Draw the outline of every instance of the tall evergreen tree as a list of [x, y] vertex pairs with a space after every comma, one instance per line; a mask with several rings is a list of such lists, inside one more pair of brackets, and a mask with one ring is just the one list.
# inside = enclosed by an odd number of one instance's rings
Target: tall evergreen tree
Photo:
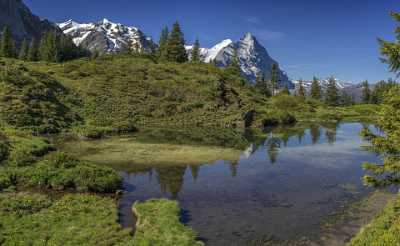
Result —
[[305, 89], [303, 85], [303, 81], [304, 80], [300, 79], [298, 85], [297, 91], [297, 95], [300, 99], [305, 100], [306, 98], [306, 94]]
[[[390, 71], [395, 73], [400, 76], [400, 24], [395, 31], [396, 37], [397, 40], [394, 42], [386, 41], [382, 39], [378, 39], [378, 40], [380, 44], [380, 51], [383, 57], [381, 60], [389, 65], [389, 69]], [[398, 13], [392, 12], [391, 14], [394, 19], [398, 22], [400, 23], [400, 13]]]
[[[367, 127], [364, 131], [364, 136], [371, 141], [373, 149], [383, 157], [383, 164], [364, 163], [364, 168], [371, 172], [363, 178], [365, 183], [370, 185], [379, 186], [400, 185], [400, 101], [400, 85], [393, 85], [389, 93], [385, 96], [381, 114], [378, 123], [379, 128], [386, 134], [378, 135], [374, 135]], [[381, 40], [380, 40], [382, 56], [386, 57], [384, 61], [389, 64], [389, 70], [399, 75], [400, 71], [400, 24], [396, 30], [397, 37], [398, 41], [393, 43]], [[400, 13], [392, 13], [392, 15], [396, 20], [400, 22]]]
[[333, 106], [337, 106], [339, 102], [339, 96], [338, 89], [336, 83], [336, 81], [334, 77], [330, 77], [328, 83], [327, 89], [326, 90], [325, 101], [328, 105]]
[[311, 98], [312, 98], [316, 100], [321, 100], [322, 96], [321, 86], [320, 85], [319, 80], [315, 77], [314, 77], [312, 82], [310, 94]]
[[42, 38], [39, 51], [41, 60], [47, 61], [50, 62], [59, 62], [60, 60], [60, 51], [57, 33], [53, 31], [46, 33], [45, 34]]
[[364, 81], [363, 83], [362, 98], [362, 102], [366, 104], [370, 103], [371, 101], [371, 92], [368, 81]]
[[279, 82], [279, 69], [278, 64], [274, 63], [272, 64], [271, 73], [271, 79], [270, 79], [272, 95], [275, 95], [277, 88], [278, 90]]
[[193, 46], [191, 54], [191, 58], [193, 62], [199, 62], [200, 60], [200, 44], [198, 39], [197, 38]]
[[27, 60], [32, 61], [37, 61], [38, 59], [38, 48], [36, 43], [34, 39], [32, 39], [29, 45], [28, 55], [27, 56]]
[[16, 57], [15, 44], [13, 39], [12, 36], [11, 30], [9, 26], [5, 26], [2, 32], [1, 40], [0, 45], [0, 54], [1, 56], [10, 58], [14, 58]]
[[180, 63], [187, 62], [188, 58], [187, 53], [185, 47], [185, 42], [183, 33], [178, 22], [175, 22], [173, 26], [172, 30], [169, 36], [167, 44], [167, 60], [171, 62], [176, 62]]
[[28, 60], [29, 47], [28, 43], [26, 39], [24, 39], [21, 45], [18, 58], [22, 60]]
[[226, 71], [229, 75], [230, 74], [237, 76], [241, 76], [241, 69], [239, 61], [238, 52], [235, 48], [234, 51], [232, 59], [230, 63], [226, 69]]
[[167, 60], [167, 48], [169, 36], [169, 30], [167, 26], [162, 29], [160, 36], [159, 44], [158, 48], [156, 52], [156, 57], [160, 60]]
[[257, 75], [255, 87], [259, 89], [262, 94], [268, 97], [272, 96], [271, 95], [271, 92], [269, 84], [265, 77], [264, 73], [260, 72]]

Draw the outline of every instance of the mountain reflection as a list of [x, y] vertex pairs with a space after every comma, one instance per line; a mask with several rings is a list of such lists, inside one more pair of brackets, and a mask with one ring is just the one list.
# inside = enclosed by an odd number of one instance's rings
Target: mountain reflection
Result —
[[[230, 161], [228, 164], [229, 175], [233, 178], [237, 177], [241, 158], [250, 159], [254, 156], [258, 158], [265, 158], [266, 162], [272, 165], [279, 165], [278, 159], [282, 148], [309, 145], [313, 145], [327, 143], [333, 146], [337, 140], [338, 124], [328, 124], [320, 124], [298, 125], [290, 127], [279, 127], [267, 129], [261, 134], [257, 135], [247, 132], [243, 139], [247, 139], [248, 143], [247, 147], [242, 147], [243, 151], [241, 156], [238, 156], [237, 161]], [[172, 166], [157, 166], [147, 169], [138, 169], [137, 173], [148, 172], [150, 182], [158, 182], [161, 192], [165, 195], [170, 195], [173, 199], [177, 199], [184, 185], [185, 179], [185, 174], [191, 175], [193, 182], [197, 182], [199, 176], [202, 165]]]

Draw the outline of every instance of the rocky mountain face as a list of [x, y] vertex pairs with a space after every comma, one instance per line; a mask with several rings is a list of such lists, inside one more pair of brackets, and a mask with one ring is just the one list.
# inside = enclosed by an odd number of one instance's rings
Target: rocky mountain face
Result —
[[136, 27], [130, 27], [120, 24], [112, 22], [104, 18], [102, 21], [95, 23], [90, 23], [84, 24], [78, 23], [72, 20], [62, 23], [57, 24], [65, 34], [72, 37], [75, 44], [94, 52], [98, 52], [99, 54], [112, 53], [117, 53], [128, 49], [128, 48], [140, 50], [149, 51], [155, 47], [155, 45], [152, 40]]
[[[223, 41], [211, 48], [201, 48], [200, 52], [204, 62], [214, 62], [221, 67], [226, 67], [231, 63], [235, 50], [237, 51], [239, 62], [243, 75], [250, 81], [255, 83], [257, 74], [263, 73], [268, 80], [271, 76], [270, 72], [273, 64], [279, 64], [275, 60], [271, 58], [267, 51], [257, 40], [251, 33], [247, 33], [242, 39], [236, 42], [229, 39]], [[282, 70], [279, 71], [280, 85], [282, 87], [286, 86], [290, 88], [294, 88], [294, 84]], [[185, 46], [190, 55], [193, 46]]]
[[20, 0], [0, 0], [0, 30], [4, 30], [3, 29], [6, 25], [10, 27], [14, 38], [17, 44], [17, 45], [21, 43], [23, 39], [27, 39], [31, 40], [33, 38], [36, 40], [40, 40], [43, 33], [52, 30], [59, 30], [56, 26], [50, 22], [46, 20], [42, 20], [31, 12], [27, 6]]

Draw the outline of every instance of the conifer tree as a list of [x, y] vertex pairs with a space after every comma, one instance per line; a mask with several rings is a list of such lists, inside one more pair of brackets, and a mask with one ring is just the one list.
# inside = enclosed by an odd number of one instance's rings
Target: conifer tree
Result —
[[24, 39], [21, 45], [21, 48], [20, 49], [18, 58], [22, 60], [28, 60], [29, 47], [28, 43], [26, 39]]
[[12, 58], [16, 57], [15, 45], [14, 41], [12, 37], [12, 34], [9, 26], [5, 26], [2, 33], [0, 45], [0, 55], [4, 57]]
[[257, 75], [255, 87], [259, 89], [261, 93], [265, 96], [270, 97], [271, 95], [270, 87], [267, 80], [266, 79], [264, 73], [260, 72]]
[[286, 85], [282, 91], [279, 93], [285, 95], [290, 95], [290, 91], [287, 85]]
[[278, 90], [279, 80], [279, 76], [278, 72], [279, 68], [277, 64], [275, 63], [272, 64], [271, 73], [271, 77], [270, 81], [271, 83], [271, 87], [272, 95], [275, 95], [277, 88]]
[[306, 94], [305, 89], [303, 85], [303, 81], [304, 80], [300, 79], [298, 85], [297, 95], [300, 99], [305, 100], [306, 98]]
[[52, 31], [53, 32], [47, 32], [42, 38], [39, 51], [41, 60], [47, 61], [50, 62], [59, 62], [60, 60], [60, 52], [58, 38], [56, 33]]
[[362, 98], [362, 102], [366, 104], [370, 103], [371, 101], [371, 92], [368, 81], [364, 81], [363, 83]]
[[169, 36], [169, 30], [167, 26], [162, 29], [159, 42], [159, 46], [156, 52], [156, 57], [161, 60], [167, 60], [167, 48]]
[[336, 83], [336, 81], [334, 77], [330, 77], [328, 83], [327, 89], [326, 90], [325, 101], [328, 105], [333, 106], [337, 106], [339, 102], [339, 98], [338, 89]]
[[[371, 141], [373, 149], [383, 157], [383, 164], [364, 163], [364, 168], [371, 172], [364, 177], [364, 182], [369, 185], [380, 186], [400, 185], [400, 101], [400, 85], [393, 85], [389, 93], [385, 96], [381, 114], [378, 123], [379, 128], [386, 134], [378, 135], [374, 135], [368, 128], [364, 130], [364, 136]], [[400, 24], [396, 30], [397, 37], [398, 41], [393, 43], [381, 40], [380, 41], [382, 55], [386, 58], [384, 60], [389, 66], [390, 71], [399, 74], [400, 72]], [[400, 13], [392, 13], [392, 16], [400, 23]]]
[[[378, 40], [380, 44], [380, 51], [383, 57], [381, 60], [389, 65], [389, 69], [390, 71], [395, 73], [400, 76], [400, 24], [395, 31], [396, 37], [397, 40], [394, 42], [386, 41], [382, 39], [378, 39]], [[394, 19], [398, 22], [400, 23], [400, 13], [398, 13], [392, 12], [391, 14]]]
[[226, 69], [226, 71], [229, 75], [230, 74], [237, 76], [241, 76], [241, 69], [239, 61], [238, 53], [237, 49], [234, 49], [233, 54], [233, 55], [232, 59], [230, 63]]
[[199, 62], [200, 60], [200, 44], [198, 39], [197, 38], [194, 44], [192, 49], [191, 58], [193, 62]]
[[311, 98], [315, 99], [316, 100], [321, 100], [322, 96], [321, 87], [319, 81], [316, 77], [314, 77], [312, 82], [310, 94]]
[[34, 39], [32, 39], [29, 45], [28, 55], [27, 56], [27, 60], [32, 61], [37, 61], [38, 59], [38, 50], [37, 45]]
[[187, 53], [185, 47], [185, 42], [183, 33], [178, 22], [174, 23], [173, 27], [168, 39], [166, 52], [167, 56], [167, 60], [171, 62], [183, 63], [188, 61], [188, 58]]

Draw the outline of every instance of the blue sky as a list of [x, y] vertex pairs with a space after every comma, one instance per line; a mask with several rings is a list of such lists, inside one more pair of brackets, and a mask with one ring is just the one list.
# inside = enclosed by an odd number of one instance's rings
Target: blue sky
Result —
[[387, 72], [387, 67], [379, 61], [379, 55], [377, 37], [393, 40], [395, 23], [389, 15], [390, 10], [400, 11], [400, 5], [398, 0], [262, 0], [246, 1], [228, 0], [177, 1], [155, 0], [150, 1], [124, 0], [24, 0], [34, 13], [44, 18], [57, 22], [73, 19], [79, 22], [91, 22], [107, 18], [112, 21], [139, 27], [148, 35], [157, 40], [162, 27], [171, 24], [177, 20], [181, 23], [187, 42], [192, 42], [197, 36], [203, 46], [208, 47], [226, 38], [237, 40], [247, 32], [252, 32], [267, 49], [272, 57], [276, 59], [292, 79], [311, 79], [313, 75], [324, 77], [334, 75], [341, 79], [357, 82], [367, 79], [372, 82], [394, 76]]

